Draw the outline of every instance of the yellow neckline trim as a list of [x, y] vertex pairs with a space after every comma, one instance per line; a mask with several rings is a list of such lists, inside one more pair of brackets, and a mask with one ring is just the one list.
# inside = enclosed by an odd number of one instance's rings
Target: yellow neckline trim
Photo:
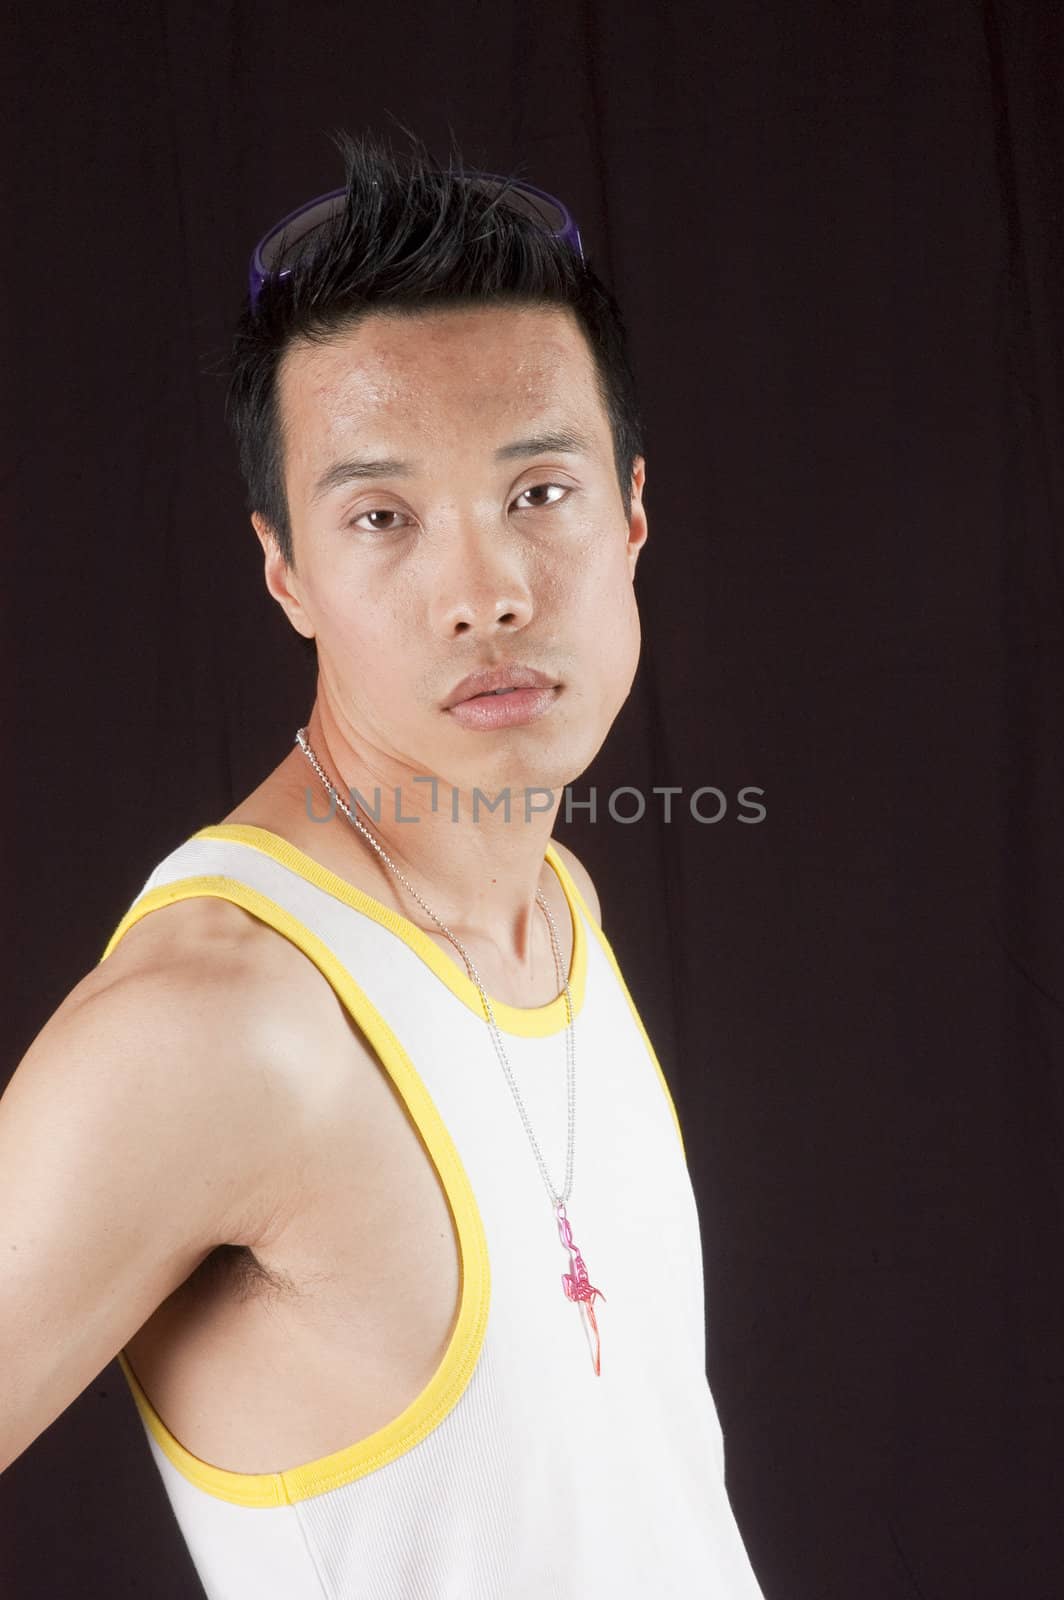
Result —
[[[192, 838], [230, 840], [261, 851], [320, 888], [369, 917], [401, 938], [468, 1009], [484, 1020], [484, 1010], [475, 984], [426, 933], [409, 919], [352, 884], [279, 835], [254, 824], [224, 823], [201, 828]], [[548, 843], [544, 857], [558, 878], [569, 909], [572, 929], [572, 948], [568, 977], [574, 1017], [580, 1014], [586, 987], [587, 951], [579, 891], [553, 846]], [[500, 1031], [523, 1037], [545, 1037], [565, 1029], [567, 1018], [564, 992], [540, 1007], [520, 1008], [488, 996]]]
[[426, 1437], [457, 1403], [470, 1380], [486, 1335], [490, 1298], [490, 1269], [486, 1236], [474, 1192], [455, 1145], [421, 1077], [389, 1026], [348, 971], [316, 935], [277, 903], [236, 879], [223, 876], [196, 876], [161, 885], [141, 896], [124, 916], [100, 959], [106, 959], [129, 928], [155, 909], [190, 897], [208, 895], [232, 901], [273, 927], [305, 952], [327, 979], [387, 1070], [419, 1131], [438, 1174], [455, 1221], [461, 1268], [460, 1304], [453, 1333], [439, 1366], [426, 1386], [397, 1418], [356, 1444], [299, 1466], [268, 1474], [244, 1474], [209, 1465], [180, 1444], [152, 1406], [123, 1351], [117, 1355], [142, 1420], [163, 1452], [182, 1475], [197, 1487], [223, 1501], [250, 1507], [280, 1506], [311, 1498], [364, 1476], [407, 1453]]

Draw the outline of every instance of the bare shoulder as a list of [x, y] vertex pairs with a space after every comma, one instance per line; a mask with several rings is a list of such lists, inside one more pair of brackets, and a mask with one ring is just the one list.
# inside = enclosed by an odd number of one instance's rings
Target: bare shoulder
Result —
[[248, 911], [232, 902], [215, 896], [197, 895], [156, 908], [131, 925], [106, 959], [97, 964], [70, 995], [64, 1006], [117, 989], [131, 1005], [144, 1005], [149, 995], [167, 995], [174, 1010], [192, 1001], [196, 1013], [207, 1019], [206, 1005], [212, 997], [224, 998], [229, 1015], [242, 1025], [254, 1021], [261, 1004], [268, 999], [272, 981], [285, 964], [284, 951], [288, 942]]
[[211, 1035], [224, 1013], [231, 1043], [247, 1038], [247, 1026], [257, 1015], [258, 990], [268, 994], [267, 976], [272, 951], [250, 915], [234, 904], [209, 897], [195, 897], [159, 907], [131, 925], [111, 951], [75, 985], [45, 1027], [61, 1025], [80, 1032], [95, 1026], [145, 1029], [145, 1038], [160, 1039], [180, 1033], [187, 1045], [211, 1045]]
[[197, 896], [156, 909], [131, 926], [111, 952], [76, 985], [42, 1029], [18, 1071], [54, 1075], [53, 1096], [105, 1095], [123, 1113], [138, 1100], [153, 1108], [157, 1119], [187, 1121], [205, 1141], [217, 1135], [234, 1182], [225, 1224], [225, 1242], [255, 1244], [284, 1225], [283, 1207], [295, 1188], [303, 1150], [312, 1145], [315, 1125], [330, 1113], [328, 1060], [336, 1058], [339, 1040], [350, 1050], [352, 1038], [333, 988], [295, 945], [243, 908], [215, 897]]
[[571, 875], [595, 922], [601, 927], [601, 908], [593, 880], [587, 870], [572, 850], [553, 837], [551, 843], [554, 849]]
[[[210, 1031], [223, 1021], [225, 1038], [246, 1057], [278, 1074], [299, 1073], [314, 1050], [346, 1031], [345, 1012], [332, 986], [304, 952], [275, 928], [233, 902], [214, 896], [194, 896], [147, 914], [132, 927], [92, 976], [100, 986], [108, 981], [107, 968], [116, 967], [112, 982], [121, 982], [143, 1009], [159, 991], [168, 997], [172, 1010], [190, 1010]], [[310, 1085], [306, 1072], [289, 1086], [297, 1093]]]

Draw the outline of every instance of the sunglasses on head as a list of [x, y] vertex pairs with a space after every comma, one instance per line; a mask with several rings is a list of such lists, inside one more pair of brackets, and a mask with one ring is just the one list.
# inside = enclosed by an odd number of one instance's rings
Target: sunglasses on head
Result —
[[[256, 245], [249, 264], [249, 292], [251, 311], [255, 310], [264, 285], [269, 281], [283, 278], [290, 273], [300, 249], [313, 232], [334, 219], [344, 209], [347, 187], [331, 191], [301, 206], [272, 227]], [[537, 223], [553, 236], [563, 240], [583, 261], [584, 255], [578, 227], [566, 207], [555, 197], [531, 185], [480, 172], [471, 172], [464, 175], [472, 185], [486, 195], [495, 196], [505, 184], [507, 190], [499, 203]]]

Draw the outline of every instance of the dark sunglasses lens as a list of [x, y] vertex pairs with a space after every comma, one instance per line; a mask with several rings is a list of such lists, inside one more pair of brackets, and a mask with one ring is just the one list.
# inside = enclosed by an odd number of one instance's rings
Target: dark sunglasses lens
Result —
[[269, 275], [279, 270], [298, 253], [299, 248], [313, 231], [333, 218], [343, 207], [344, 196], [323, 199], [275, 231], [261, 246], [261, 258], [264, 271]]
[[[292, 265], [311, 234], [339, 214], [344, 208], [345, 194], [326, 196], [277, 228], [260, 246], [261, 269], [266, 277], [274, 276]], [[501, 204], [523, 215], [553, 233], [559, 233], [565, 227], [565, 215], [561, 207], [548, 198], [511, 186], [502, 197]], [[488, 197], [495, 198], [503, 185], [499, 180], [486, 177], [471, 177], [470, 182]]]

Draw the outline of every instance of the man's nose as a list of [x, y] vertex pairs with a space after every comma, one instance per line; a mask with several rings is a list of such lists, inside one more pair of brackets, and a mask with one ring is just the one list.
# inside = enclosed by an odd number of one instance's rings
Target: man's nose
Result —
[[448, 540], [446, 554], [433, 574], [430, 607], [433, 628], [442, 637], [449, 639], [475, 632], [486, 634], [521, 630], [532, 618], [533, 608], [531, 592], [519, 553], [506, 529], [494, 525], [490, 527], [465, 526]]

